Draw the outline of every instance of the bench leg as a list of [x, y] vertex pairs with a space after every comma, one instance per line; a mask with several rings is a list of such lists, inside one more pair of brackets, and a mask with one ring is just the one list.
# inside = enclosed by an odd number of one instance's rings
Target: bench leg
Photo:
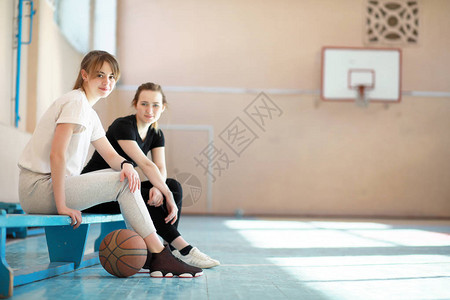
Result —
[[122, 229], [126, 229], [126, 225], [124, 221], [116, 221], [118, 222], [113, 222], [101, 223], [101, 231], [99, 236], [95, 241], [94, 247], [94, 251], [99, 251], [99, 248], [102, 241], [106, 235], [115, 230]]
[[79, 228], [75, 229], [71, 226], [57, 226], [45, 227], [46, 236], [49, 255], [51, 262], [72, 262], [75, 264], [75, 268], [78, 268], [82, 262], [90, 224], [81, 224]]
[[0, 230], [0, 298], [7, 298], [12, 296], [13, 292], [13, 281], [14, 277], [13, 270], [9, 266], [5, 258], [6, 254], [6, 228], [2, 227]]

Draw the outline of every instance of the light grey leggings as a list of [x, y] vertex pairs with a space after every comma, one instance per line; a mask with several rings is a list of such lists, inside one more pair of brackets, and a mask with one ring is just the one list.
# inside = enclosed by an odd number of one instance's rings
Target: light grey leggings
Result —
[[[111, 169], [104, 170], [83, 174], [78, 176], [66, 177], [65, 184], [65, 189], [66, 203], [67, 207], [78, 210], [82, 210], [100, 203], [112, 201], [118, 201], [123, 216], [128, 226], [144, 238], [156, 231], [151, 218], [142, 198], [139, 189], [132, 194], [128, 186], [128, 180], [120, 181], [120, 173]], [[19, 179], [19, 199], [23, 210], [28, 213], [41, 214], [57, 214], [56, 204], [54, 200], [52, 182], [50, 174], [42, 174], [33, 172], [25, 169], [21, 169]]]

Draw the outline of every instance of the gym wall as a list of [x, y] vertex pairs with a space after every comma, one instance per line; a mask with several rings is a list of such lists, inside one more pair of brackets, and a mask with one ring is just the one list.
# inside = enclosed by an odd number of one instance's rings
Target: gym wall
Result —
[[[165, 88], [169, 105], [160, 122], [165, 134], [169, 176], [183, 181], [186, 195], [191, 195], [184, 208], [185, 213], [232, 214], [239, 213], [265, 215], [385, 217], [450, 217], [450, 188], [447, 183], [450, 176], [449, 146], [450, 74], [449, 2], [444, 0], [420, 1], [420, 30], [418, 44], [401, 47], [403, 55], [402, 101], [398, 104], [371, 103], [367, 109], [358, 108], [352, 103], [333, 103], [320, 101], [320, 54], [323, 46], [365, 46], [365, 0], [281, 1], [177, 1], [163, 2], [136, 0], [118, 2], [117, 54], [122, 70], [122, 77], [116, 90], [108, 99], [101, 100], [96, 106], [105, 128], [117, 117], [133, 112], [130, 103], [138, 84], [149, 81], [158, 82]], [[72, 87], [82, 54], [76, 52], [61, 35], [53, 22], [48, 2], [40, 0], [38, 4], [37, 24], [34, 41], [27, 51], [26, 114], [20, 130], [31, 132], [42, 113], [55, 98]], [[248, 113], [263, 99], [277, 107], [261, 128]], [[246, 126], [248, 134], [238, 148], [229, 146], [237, 125]], [[215, 155], [208, 170], [203, 169], [208, 151]], [[3, 161], [8, 159], [9, 151], [21, 152], [20, 146], [4, 149]], [[5, 41], [10, 31], [1, 29]], [[0, 128], [0, 135], [9, 129]]]
[[[365, 31], [366, 1], [349, 0], [345, 1], [179, 1], [166, 2], [118, 1], [118, 51], [123, 73], [121, 86], [105, 104], [108, 115], [102, 116], [108, 123], [128, 109], [135, 89], [141, 82], [154, 81], [166, 87], [169, 106], [161, 123], [171, 129], [166, 129], [169, 176], [192, 174], [202, 182], [202, 193], [197, 202], [185, 208], [185, 212], [224, 214], [233, 214], [239, 209], [248, 214], [358, 216], [450, 217], [450, 187], [446, 184], [450, 174], [449, 146], [450, 142], [448, 113], [450, 109], [450, 73], [449, 36], [450, 21], [447, 17], [450, 6], [449, 1], [420, 1], [420, 36], [417, 45], [400, 46], [403, 56], [402, 101], [398, 104], [371, 103], [367, 109], [358, 108], [352, 103], [330, 103], [319, 100], [320, 79], [320, 55], [322, 46], [365, 46]], [[232, 130], [238, 117], [258, 137], [238, 156], [220, 137], [224, 130]], [[283, 112], [274, 114], [262, 130], [244, 113], [258, 96], [263, 91]], [[200, 163], [206, 149], [221, 151], [222, 161], [212, 160], [212, 178]], [[442, 97], [422, 96], [408, 96], [407, 91], [447, 92]], [[210, 133], [212, 129], [215, 149], [208, 148]], [[227, 165], [224, 153], [233, 161]]]

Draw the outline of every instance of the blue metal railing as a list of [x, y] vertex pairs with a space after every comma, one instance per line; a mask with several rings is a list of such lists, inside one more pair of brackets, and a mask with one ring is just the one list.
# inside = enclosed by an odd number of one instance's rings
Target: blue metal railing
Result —
[[[30, 44], [32, 40], [32, 26], [33, 16], [36, 12], [34, 9], [34, 4], [32, 0], [19, 0], [18, 7], [18, 32], [16, 36], [17, 38], [17, 52], [16, 75], [16, 82], [15, 105], [15, 127], [17, 127], [20, 120], [19, 110], [20, 90], [20, 79], [21, 57], [21, 46]], [[24, 2], [30, 2], [30, 13], [28, 16], [30, 19], [29, 37], [28, 41], [24, 42], [22, 40], [22, 30], [23, 12], [23, 8]]]

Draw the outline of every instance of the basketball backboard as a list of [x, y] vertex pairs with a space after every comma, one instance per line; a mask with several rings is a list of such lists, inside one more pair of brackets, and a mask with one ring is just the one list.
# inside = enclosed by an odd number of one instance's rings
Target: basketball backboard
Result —
[[399, 102], [401, 98], [401, 49], [363, 48], [337, 47], [324, 47], [322, 50], [322, 68], [321, 99], [328, 101], [364, 101], [367, 106], [368, 101], [391, 102]]

